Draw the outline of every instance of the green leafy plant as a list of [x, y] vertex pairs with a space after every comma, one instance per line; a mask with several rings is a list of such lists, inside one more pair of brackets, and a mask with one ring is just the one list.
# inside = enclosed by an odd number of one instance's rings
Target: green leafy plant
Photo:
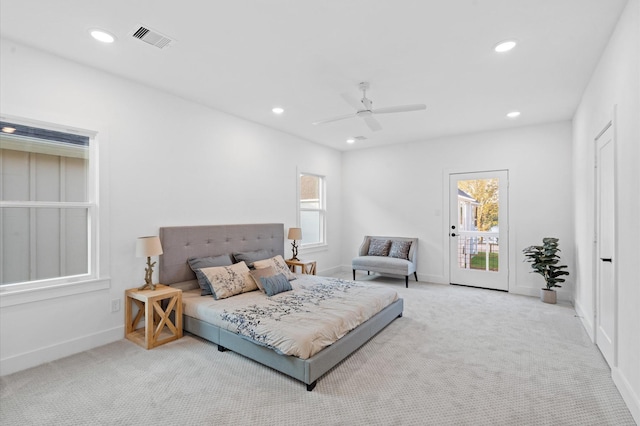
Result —
[[543, 246], [536, 245], [527, 247], [522, 250], [526, 257], [525, 261], [532, 264], [533, 273], [537, 273], [543, 276], [545, 280], [547, 290], [551, 290], [555, 287], [562, 287], [558, 283], [566, 282], [562, 276], [570, 275], [565, 269], [568, 265], [558, 265], [560, 260], [558, 244], [559, 239], [548, 237], [543, 239]]

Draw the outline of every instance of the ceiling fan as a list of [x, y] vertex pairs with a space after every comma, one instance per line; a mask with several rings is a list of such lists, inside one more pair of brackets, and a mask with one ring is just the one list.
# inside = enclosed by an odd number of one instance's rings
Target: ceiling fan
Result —
[[416, 111], [426, 109], [426, 105], [422, 104], [417, 104], [378, 108], [372, 109], [373, 102], [366, 97], [366, 92], [370, 87], [368, 82], [360, 82], [359, 87], [363, 94], [363, 98], [359, 101], [346, 92], [341, 95], [344, 100], [358, 111], [355, 113], [334, 117], [314, 122], [313, 125], [319, 125], [341, 120], [354, 117], [359, 117], [363, 119], [368, 127], [373, 131], [378, 131], [382, 129], [381, 124], [372, 116], [375, 114], [381, 114]]

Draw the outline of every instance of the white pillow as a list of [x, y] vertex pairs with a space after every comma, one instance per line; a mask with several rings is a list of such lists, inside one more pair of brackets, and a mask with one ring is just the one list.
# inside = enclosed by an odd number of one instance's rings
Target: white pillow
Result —
[[255, 260], [254, 265], [255, 269], [265, 268], [269, 266], [273, 266], [277, 273], [283, 273], [287, 279], [290, 280], [296, 279], [296, 277], [291, 271], [281, 255], [277, 255], [277, 256], [267, 259], [256, 261]]
[[250, 270], [244, 262], [240, 262], [229, 266], [202, 268], [200, 270], [207, 278], [210, 282], [212, 293], [215, 299], [224, 299], [242, 293], [258, 289], [255, 282], [250, 275]]

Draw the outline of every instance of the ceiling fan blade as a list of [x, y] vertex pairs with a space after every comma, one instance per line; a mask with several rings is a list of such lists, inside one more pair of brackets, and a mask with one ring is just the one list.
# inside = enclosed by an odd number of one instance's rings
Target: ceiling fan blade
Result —
[[378, 131], [382, 130], [382, 128], [378, 121], [370, 115], [361, 115], [361, 116], [369, 128], [373, 131]]
[[389, 107], [385, 107], [379, 108], [372, 110], [372, 113], [379, 114], [405, 112], [424, 110], [426, 109], [426, 105], [422, 104], [414, 104], [412, 105], [408, 105]]
[[311, 124], [318, 125], [324, 124], [328, 123], [345, 119], [354, 117], [357, 115], [355, 114], [346, 114], [348, 115], [343, 115], [330, 118], [314, 122]]
[[341, 97], [351, 106], [357, 111], [362, 110], [363, 108], [363, 104], [356, 98], [350, 94], [346, 92], [341, 94]]

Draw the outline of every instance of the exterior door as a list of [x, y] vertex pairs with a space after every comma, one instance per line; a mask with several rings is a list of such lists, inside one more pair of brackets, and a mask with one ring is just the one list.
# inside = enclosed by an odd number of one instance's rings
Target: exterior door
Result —
[[614, 172], [615, 152], [614, 147], [613, 128], [610, 124], [596, 140], [596, 246], [595, 250], [596, 256], [596, 316], [595, 320], [596, 328], [596, 342], [604, 357], [612, 368], [616, 365], [615, 352], [617, 326], [615, 313], [617, 309], [617, 288], [615, 278], [615, 260], [614, 256], [615, 238], [615, 199], [614, 195], [615, 187]]
[[449, 228], [450, 254], [450, 283], [455, 284], [508, 291], [508, 218], [507, 214], [508, 178], [508, 171], [491, 171], [487, 172], [461, 173], [450, 174], [450, 206], [449, 213], [450, 223]]

